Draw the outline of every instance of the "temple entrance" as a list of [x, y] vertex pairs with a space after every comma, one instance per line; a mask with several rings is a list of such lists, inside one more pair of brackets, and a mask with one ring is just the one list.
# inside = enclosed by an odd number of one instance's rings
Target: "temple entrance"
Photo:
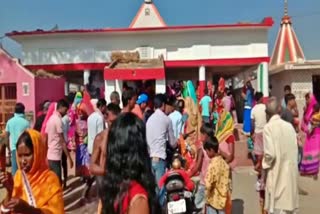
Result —
[[7, 84], [0, 84], [0, 128], [2, 131], [5, 127], [6, 121], [8, 121], [13, 115], [16, 102], [16, 97], [17, 99], [16, 93], [17, 89], [16, 88], [16, 84], [14, 83], [11, 83]]
[[314, 75], [312, 76], [313, 92], [316, 97], [319, 103], [320, 101], [320, 75]]

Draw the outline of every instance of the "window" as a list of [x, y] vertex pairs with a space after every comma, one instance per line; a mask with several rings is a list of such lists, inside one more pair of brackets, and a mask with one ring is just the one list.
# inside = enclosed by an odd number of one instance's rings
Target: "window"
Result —
[[150, 14], [150, 10], [151, 9], [147, 8], [145, 10], [145, 16], [149, 16]]
[[25, 82], [22, 83], [23, 96], [29, 96], [30, 94], [30, 90], [29, 83]]

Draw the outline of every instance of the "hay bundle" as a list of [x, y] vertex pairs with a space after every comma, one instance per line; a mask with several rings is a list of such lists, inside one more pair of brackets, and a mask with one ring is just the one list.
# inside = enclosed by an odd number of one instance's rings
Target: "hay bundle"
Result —
[[61, 76], [58, 76], [52, 73], [50, 73], [42, 69], [40, 69], [38, 70], [33, 72], [36, 77], [44, 78], [48, 78], [55, 79], [61, 78]]
[[113, 62], [115, 61], [119, 63], [125, 63], [134, 62], [138, 62], [140, 61], [140, 57], [139, 52], [113, 52], [111, 55], [111, 59]]

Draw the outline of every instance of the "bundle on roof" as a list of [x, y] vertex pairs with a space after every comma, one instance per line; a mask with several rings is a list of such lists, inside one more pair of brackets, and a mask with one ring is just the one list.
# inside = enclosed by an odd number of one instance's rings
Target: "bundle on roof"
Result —
[[134, 62], [138, 62], [140, 61], [140, 57], [139, 52], [113, 52], [111, 55], [111, 60], [112, 62], [117, 61], [119, 63], [125, 63]]
[[40, 70], [32, 71], [32, 73], [37, 77], [44, 78], [48, 78], [57, 79], [62, 77], [57, 75], [56, 75], [52, 73], [46, 71], [42, 69], [38, 69]]

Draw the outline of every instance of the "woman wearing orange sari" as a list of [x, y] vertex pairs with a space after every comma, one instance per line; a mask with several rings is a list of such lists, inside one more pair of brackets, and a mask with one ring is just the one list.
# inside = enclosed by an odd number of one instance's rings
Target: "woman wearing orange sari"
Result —
[[64, 213], [63, 195], [60, 183], [58, 177], [51, 171], [50, 171], [46, 162], [46, 148], [44, 143], [42, 142], [40, 133], [34, 130], [28, 130], [21, 135], [17, 143], [17, 152], [18, 170], [13, 180], [9, 173], [4, 172], [0, 174], [0, 181], [7, 190], [8, 193], [6, 199], [2, 202], [0, 213], [14, 213], [25, 214], [29, 213], [36, 214], [60, 214]]

